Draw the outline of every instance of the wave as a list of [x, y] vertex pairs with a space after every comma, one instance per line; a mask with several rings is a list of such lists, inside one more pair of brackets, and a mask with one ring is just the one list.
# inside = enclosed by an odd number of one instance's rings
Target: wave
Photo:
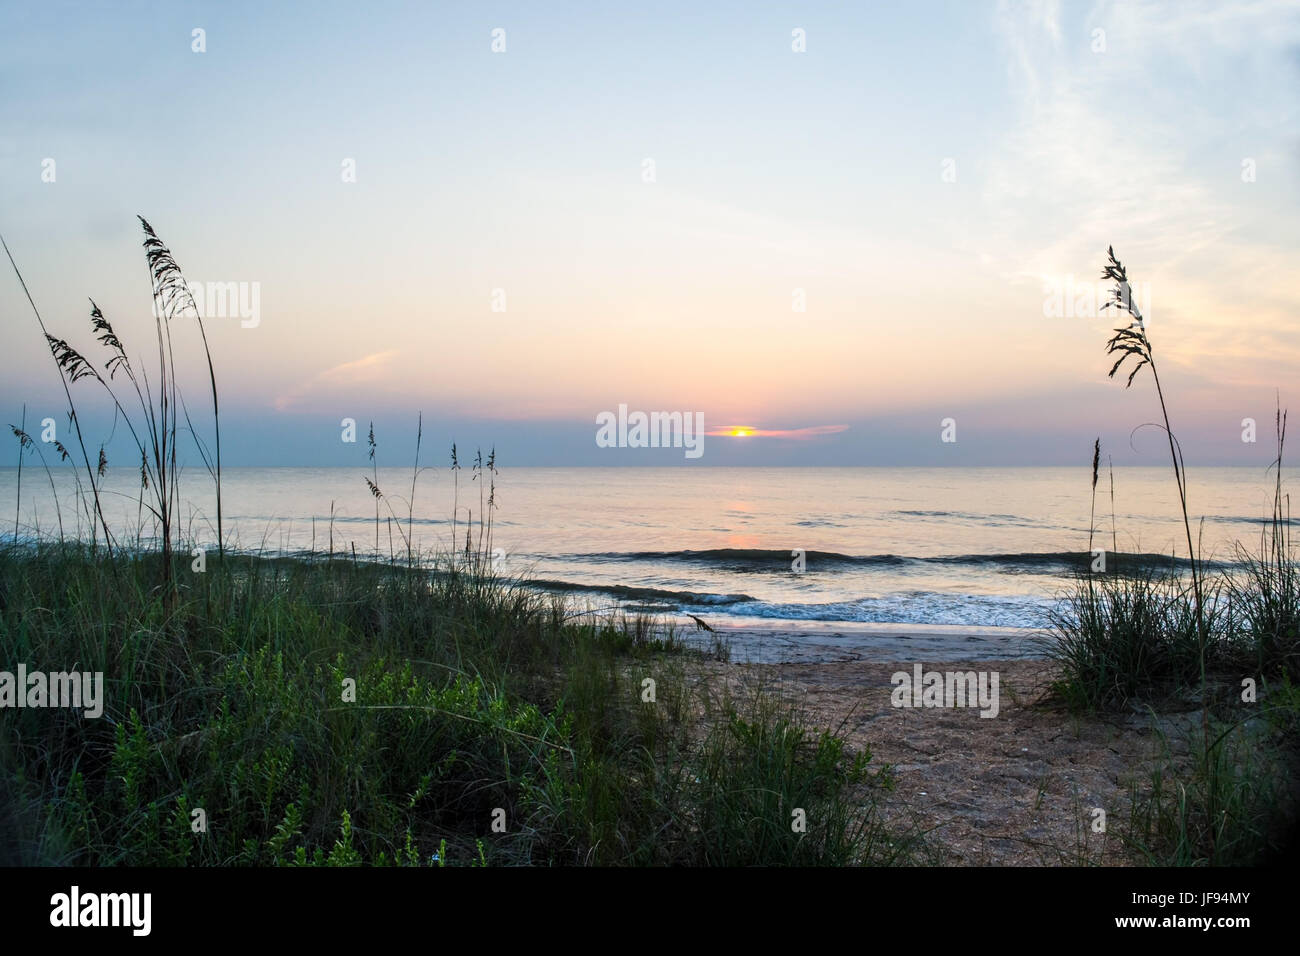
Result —
[[[877, 597], [820, 604], [779, 603], [758, 602], [726, 607], [725, 616], [780, 620], [894, 624], [1030, 627], [1041, 628], [1050, 625], [1052, 607], [1057, 603], [1052, 599], [1011, 596], [908, 592]], [[689, 612], [705, 608], [687, 608]]]
[[[1218, 515], [1208, 517], [1207, 520], [1229, 524], [1247, 524], [1262, 528], [1273, 524], [1273, 518], [1268, 516], [1242, 516]], [[1300, 526], [1300, 517], [1281, 518], [1279, 524]]]
[[958, 511], [905, 509], [894, 511], [894, 514], [911, 517], [954, 519], [973, 522], [990, 526], [999, 526], [1007, 524], [1030, 526], [1038, 526], [1040, 522], [1036, 519], [1030, 517], [1010, 514], [997, 514], [989, 515]]
[[[979, 565], [1013, 569], [1085, 568], [1091, 565], [1094, 556], [1089, 552], [1036, 552], [964, 554], [923, 557], [891, 554], [852, 555], [835, 552], [809, 550], [803, 552], [808, 570], [827, 565], [834, 567], [877, 567]], [[723, 549], [664, 551], [603, 552], [565, 555], [565, 557], [603, 562], [690, 563], [757, 571], [788, 572], [794, 553], [784, 549]], [[1163, 554], [1139, 552], [1122, 553], [1107, 552], [1108, 567], [1189, 569], [1189, 559]], [[1207, 566], [1228, 566], [1224, 562], [1207, 562]]]
[[718, 606], [748, 602], [757, 602], [756, 598], [746, 594], [720, 594], [656, 588], [652, 587], [610, 584], [584, 584], [566, 581], [529, 578], [520, 584], [548, 591], [572, 593], [579, 592], [602, 593], [625, 599], [649, 600], [675, 604]]
[[1047, 626], [1055, 599], [1020, 596], [985, 595], [913, 591], [827, 603], [775, 602], [763, 601], [744, 594], [716, 594], [638, 586], [582, 584], [556, 580], [528, 580], [526, 586], [548, 591], [596, 593], [612, 596], [628, 610], [706, 614], [714, 614], [722, 618], [803, 621], [1038, 627]]
[[[243, 514], [227, 515], [226, 521], [243, 521], [263, 525], [278, 523], [289, 523], [308, 526], [315, 520], [318, 527], [327, 527], [331, 521], [337, 526], [358, 525], [375, 525], [374, 515], [352, 515], [336, 514], [332, 516], [328, 514], [304, 517], [288, 515], [260, 514]], [[416, 526], [442, 526], [451, 524], [450, 518], [409, 518], [405, 515], [399, 515], [397, 522], [404, 528], [409, 524]], [[388, 516], [380, 516], [382, 521]], [[497, 525], [503, 522], [494, 521]]]

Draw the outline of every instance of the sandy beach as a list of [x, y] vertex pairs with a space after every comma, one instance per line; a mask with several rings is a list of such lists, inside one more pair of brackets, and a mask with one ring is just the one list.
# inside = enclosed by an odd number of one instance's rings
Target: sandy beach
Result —
[[[1094, 807], [1104, 809], [1111, 827], [1128, 816], [1130, 786], [1161, 758], [1163, 746], [1156, 728], [1165, 734], [1196, 723], [1193, 702], [1184, 713], [1165, 713], [1153, 719], [1148, 712], [1075, 716], [1047, 698], [1055, 670], [1026, 639], [1034, 633], [1012, 629], [810, 624], [769, 629], [718, 627], [718, 633], [732, 642], [732, 662], [708, 664], [710, 679], [723, 680], [738, 688], [775, 684], [805, 712], [812, 726], [837, 729], [855, 749], [870, 748], [874, 763], [891, 764], [897, 784], [884, 803], [884, 812], [895, 824], [927, 830], [939, 865], [1119, 865], [1135, 863], [1115, 837], [1091, 831]], [[977, 709], [955, 707], [905, 708], [892, 706], [893, 673], [910, 672], [918, 661], [928, 669], [998, 673], [1000, 705], [996, 718], [981, 718]]]

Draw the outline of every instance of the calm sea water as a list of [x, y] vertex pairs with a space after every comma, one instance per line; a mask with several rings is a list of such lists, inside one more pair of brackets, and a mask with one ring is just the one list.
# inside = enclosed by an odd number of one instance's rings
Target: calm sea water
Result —
[[[694, 613], [723, 623], [809, 621], [1039, 627], [1089, 545], [1090, 473], [1087, 468], [507, 468], [497, 475], [493, 538], [503, 574], [528, 577], [596, 606], [633, 606]], [[334, 550], [375, 554], [375, 504], [356, 468], [232, 468], [225, 473], [225, 531], [243, 549], [283, 552], [329, 548], [332, 521]], [[1271, 502], [1270, 478], [1260, 468], [1193, 469], [1189, 481], [1192, 514], [1205, 517], [1201, 532], [1207, 556], [1231, 560], [1235, 541], [1253, 546]], [[1115, 470], [1115, 541], [1120, 551], [1186, 555], [1186, 544], [1172, 474], [1165, 468], [1123, 468]], [[413, 534], [417, 546], [447, 548], [452, 542], [452, 477], [442, 468], [422, 474], [415, 491]], [[24, 468], [19, 534], [57, 533], [58, 519], [48, 479], [38, 467]], [[181, 531], [203, 545], [215, 542], [213, 494], [205, 475], [189, 474]], [[135, 477], [119, 471], [107, 479], [106, 508], [117, 529], [135, 529], [139, 521]], [[410, 469], [379, 469], [379, 482], [405, 527], [411, 486]], [[76, 513], [73, 473], [64, 467], [55, 475], [67, 534], [86, 529], [86, 519]], [[481, 489], [467, 468], [459, 474], [459, 544], [469, 512], [478, 525]], [[1097, 492], [1095, 548], [1112, 548], [1110, 486], [1104, 471]], [[0, 469], [0, 533], [11, 534], [17, 496], [17, 470]], [[381, 506], [378, 553], [389, 556], [388, 511]], [[392, 548], [402, 550], [400, 534], [392, 528]]]

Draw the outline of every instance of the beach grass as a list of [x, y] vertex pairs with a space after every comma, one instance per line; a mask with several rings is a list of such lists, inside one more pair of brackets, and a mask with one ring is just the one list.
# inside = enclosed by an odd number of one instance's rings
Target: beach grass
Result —
[[886, 832], [874, 809], [889, 777], [832, 733], [807, 728], [777, 690], [736, 694], [692, 675], [697, 653], [670, 630], [608, 616], [574, 615], [550, 597], [494, 579], [483, 566], [456, 560], [381, 565], [344, 559], [271, 559], [227, 553], [196, 574], [187, 561], [164, 573], [159, 553], [106, 555], [81, 546], [47, 543], [0, 548], [0, 644], [4, 659], [53, 670], [103, 671], [106, 683], [103, 717], [57, 708], [0, 709], [2, 863], [103, 865], [488, 864], [837, 865], [904, 861], [908, 843]]
[[[1279, 617], [1278, 604], [1256, 590], [1259, 567], [1204, 580], [1203, 624], [1198, 628], [1195, 599], [1185, 581], [1173, 573], [1153, 571], [1081, 581], [1066, 595], [1044, 647], [1058, 668], [1051, 695], [1076, 712], [1098, 716], [1135, 711], [1146, 714], [1161, 746], [1151, 766], [1131, 779], [1128, 813], [1121, 836], [1136, 861], [1163, 866], [1262, 865], [1295, 851], [1300, 762], [1296, 731], [1300, 725], [1300, 695], [1294, 682], [1294, 645], [1277, 641], [1277, 631], [1265, 625]], [[1189, 711], [1198, 715], [1194, 722], [1179, 722], [1176, 717]], [[1284, 620], [1296, 610], [1294, 604], [1279, 613]]]
[[1241, 708], [1236, 715], [1211, 718], [1212, 737], [1207, 747], [1198, 733], [1185, 736], [1186, 756], [1180, 761], [1175, 753], [1179, 745], [1166, 734], [1160, 733], [1161, 756], [1147, 774], [1132, 781], [1125, 842], [1141, 861], [1160, 866], [1221, 866], [1266, 865], [1282, 862], [1296, 852], [1297, 810], [1295, 796], [1297, 761], [1295, 734], [1300, 717], [1300, 693], [1287, 679], [1267, 689], [1256, 707]]
[[[1056, 609], [1042, 647], [1060, 669], [1052, 692], [1075, 711], [1096, 712], [1142, 706], [1177, 711], [1179, 699], [1198, 694], [1199, 733], [1183, 732], [1174, 748], [1163, 730], [1164, 755], [1143, 781], [1134, 781], [1125, 841], [1143, 860], [1164, 865], [1227, 865], [1262, 862], [1295, 849], [1296, 785], [1300, 778], [1300, 754], [1294, 744], [1298, 697], [1293, 682], [1300, 677], [1300, 557], [1291, 540], [1289, 499], [1282, 484], [1287, 414], [1277, 405], [1272, 514], [1261, 521], [1259, 546], [1253, 551], [1237, 544], [1238, 565], [1210, 569], [1198, 554], [1187, 504], [1187, 477], [1180, 444], [1173, 431], [1145, 322], [1132, 300], [1127, 272], [1110, 248], [1103, 276], [1116, 282], [1110, 306], [1130, 317], [1129, 326], [1117, 328], [1106, 349], [1115, 359], [1110, 376], [1132, 359], [1127, 387], [1143, 366], [1151, 366], [1177, 487], [1188, 549], [1189, 584], [1172, 556], [1166, 569], [1145, 568], [1081, 573]], [[1093, 520], [1100, 451], [1098, 440], [1092, 457]], [[1174, 749], [1186, 750], [1186, 761], [1171, 759]]]

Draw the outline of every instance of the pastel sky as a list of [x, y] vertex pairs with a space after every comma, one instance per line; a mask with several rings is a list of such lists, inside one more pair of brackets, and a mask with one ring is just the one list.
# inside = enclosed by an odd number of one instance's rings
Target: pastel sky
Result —
[[[1106, 378], [1108, 318], [1073, 313], [1096, 294], [1108, 244], [1126, 263], [1144, 301], [1175, 424], [1193, 462], [1254, 464], [1265, 459], [1275, 393], [1300, 408], [1300, 2], [963, 3], [608, 3], [6, 4], [0, 9], [0, 228], [52, 330], [90, 350], [89, 296], [138, 351], [153, 337], [137, 213], [149, 218], [193, 282], [257, 284], [260, 310], [255, 328], [232, 316], [209, 316], [230, 464], [346, 464], [363, 453], [339, 441], [341, 419], [371, 422], [396, 459], [405, 457], [421, 410], [426, 442], [494, 445], [507, 464], [684, 464], [680, 449], [601, 449], [594, 443], [596, 414], [619, 408], [704, 412], [707, 464], [1086, 464], [1097, 434], [1120, 462], [1161, 464], [1158, 435], [1131, 431], [1158, 414], [1145, 373], [1128, 389]], [[0, 280], [0, 417], [59, 415], [64, 405], [55, 370], [6, 261]], [[206, 381], [192, 377], [191, 410], [206, 409]], [[1240, 441], [1244, 417], [1259, 419], [1260, 444]], [[92, 386], [79, 382], [89, 422], [97, 402]], [[957, 442], [940, 442], [942, 419], [955, 420]]]

